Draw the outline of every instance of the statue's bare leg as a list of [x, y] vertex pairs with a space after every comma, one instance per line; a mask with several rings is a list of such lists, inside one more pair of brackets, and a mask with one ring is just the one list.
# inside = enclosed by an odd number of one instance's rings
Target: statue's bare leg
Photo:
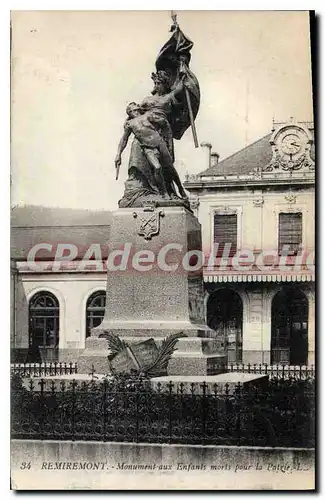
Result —
[[171, 181], [175, 182], [176, 185], [178, 189], [180, 195], [183, 199], [187, 199], [188, 198], [180, 180], [178, 173], [173, 164], [172, 158], [167, 147], [166, 146], [163, 142], [160, 146], [160, 151], [162, 162], [165, 168], [167, 168], [170, 176]]
[[172, 179], [175, 183], [179, 191], [181, 197], [184, 198], [188, 198], [186, 193], [183, 187], [177, 172], [177, 175], [174, 175]]
[[166, 186], [165, 181], [163, 175], [162, 168], [161, 164], [159, 160], [159, 153], [158, 149], [143, 148], [145, 155], [150, 163], [154, 169], [155, 178], [161, 195], [165, 198], [168, 198]]

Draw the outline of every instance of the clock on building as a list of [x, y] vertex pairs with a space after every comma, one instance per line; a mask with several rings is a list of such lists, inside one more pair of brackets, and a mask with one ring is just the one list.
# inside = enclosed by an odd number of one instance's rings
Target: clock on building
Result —
[[304, 130], [300, 129], [296, 127], [290, 127], [283, 130], [278, 134], [276, 144], [278, 145], [278, 149], [281, 155], [282, 154], [290, 157], [294, 156], [296, 157], [304, 153], [305, 148], [308, 143], [308, 138]]
[[281, 126], [276, 130], [274, 132], [270, 141], [273, 152], [273, 157], [269, 165], [264, 168], [265, 171], [273, 171], [274, 169], [287, 170], [298, 170], [304, 167], [309, 169], [313, 169], [313, 162], [310, 156], [310, 150], [312, 142], [312, 139], [308, 130], [299, 124], [290, 123]]

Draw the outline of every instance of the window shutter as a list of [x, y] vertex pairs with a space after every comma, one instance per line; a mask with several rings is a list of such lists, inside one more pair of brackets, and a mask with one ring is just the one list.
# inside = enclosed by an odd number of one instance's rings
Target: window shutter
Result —
[[281, 254], [283, 250], [284, 245], [289, 245], [289, 252], [292, 254], [296, 254], [302, 242], [302, 213], [279, 213], [279, 237], [278, 246], [279, 254]]
[[237, 214], [214, 214], [214, 243], [219, 243], [218, 251], [217, 252], [217, 256], [221, 256], [223, 252], [226, 244], [231, 245], [229, 255], [232, 256], [236, 253], [237, 249]]

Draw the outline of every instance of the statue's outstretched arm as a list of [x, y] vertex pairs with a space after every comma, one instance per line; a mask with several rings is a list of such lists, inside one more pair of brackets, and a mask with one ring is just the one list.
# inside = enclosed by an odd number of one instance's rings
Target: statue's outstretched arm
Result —
[[130, 128], [126, 127], [124, 131], [123, 135], [119, 143], [118, 148], [116, 159], [121, 158], [121, 155], [127, 145], [129, 137], [131, 133], [132, 132]]
[[129, 127], [125, 127], [123, 136], [122, 137], [119, 143], [118, 148], [117, 154], [115, 160], [116, 175], [116, 179], [118, 179], [119, 173], [119, 169], [121, 165], [121, 157], [122, 153], [126, 147], [128, 142], [129, 137], [132, 131]]

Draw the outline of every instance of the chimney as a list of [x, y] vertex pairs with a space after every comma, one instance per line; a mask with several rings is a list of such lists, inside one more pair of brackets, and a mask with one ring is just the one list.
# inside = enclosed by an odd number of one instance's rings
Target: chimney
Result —
[[206, 142], [202, 142], [200, 145], [204, 150], [205, 161], [205, 165], [207, 165], [207, 169], [211, 167], [211, 152], [212, 146], [210, 143]]
[[212, 152], [211, 155], [211, 161], [212, 167], [216, 167], [218, 165], [220, 156], [217, 152]]

